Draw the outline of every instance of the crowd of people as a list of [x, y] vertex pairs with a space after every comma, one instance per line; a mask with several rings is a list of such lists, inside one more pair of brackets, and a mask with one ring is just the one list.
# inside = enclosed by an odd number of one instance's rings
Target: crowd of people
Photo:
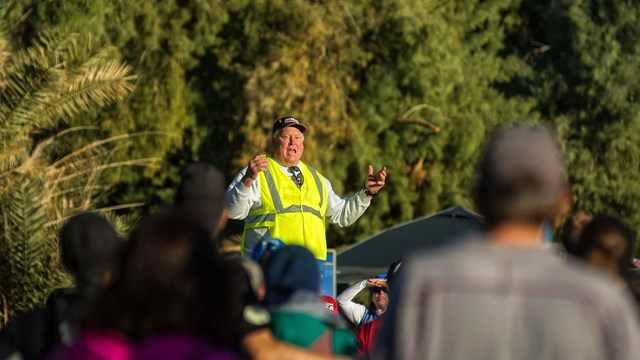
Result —
[[[328, 180], [301, 161], [306, 126], [293, 117], [277, 119], [272, 134], [273, 154], [256, 156], [225, 190], [224, 176], [214, 167], [200, 162], [186, 166], [173, 202], [144, 217], [123, 242], [106, 219], [95, 213], [80, 213], [69, 220], [62, 229], [60, 240], [63, 264], [75, 278], [75, 288], [53, 292], [43, 308], [15, 317], [0, 333], [0, 359], [291, 359], [369, 358], [374, 359], [635, 359], [640, 357], [640, 320], [634, 294], [638, 294], [637, 260], [633, 256], [634, 232], [621, 218], [580, 212], [570, 217], [562, 231], [563, 252], [543, 246], [545, 225], [555, 223], [572, 200], [562, 151], [547, 129], [517, 126], [495, 132], [488, 141], [478, 166], [478, 180], [473, 193], [476, 207], [486, 222], [486, 230], [444, 247], [393, 261], [386, 274], [373, 274], [343, 291], [336, 299], [321, 295], [318, 261], [326, 256], [325, 220], [348, 226], [364, 213], [373, 198], [384, 186], [388, 170], [368, 171], [363, 190], [346, 199], [335, 195]], [[219, 237], [229, 217], [245, 219], [241, 252], [220, 251]], [[354, 296], [368, 290], [368, 305], [354, 302]]]

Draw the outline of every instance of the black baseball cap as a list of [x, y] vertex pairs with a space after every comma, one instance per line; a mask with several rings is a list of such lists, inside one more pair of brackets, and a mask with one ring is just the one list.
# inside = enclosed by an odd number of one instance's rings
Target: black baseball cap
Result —
[[293, 117], [289, 116], [278, 118], [275, 122], [272, 130], [274, 134], [277, 130], [283, 129], [287, 127], [293, 126], [297, 128], [303, 133], [307, 130], [307, 127], [303, 124], [297, 119]]

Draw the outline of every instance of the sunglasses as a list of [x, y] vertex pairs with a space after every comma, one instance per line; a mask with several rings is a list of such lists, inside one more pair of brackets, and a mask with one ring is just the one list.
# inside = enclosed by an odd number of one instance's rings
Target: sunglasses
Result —
[[373, 291], [374, 293], [383, 292], [388, 293], [388, 288], [384, 287], [373, 287]]

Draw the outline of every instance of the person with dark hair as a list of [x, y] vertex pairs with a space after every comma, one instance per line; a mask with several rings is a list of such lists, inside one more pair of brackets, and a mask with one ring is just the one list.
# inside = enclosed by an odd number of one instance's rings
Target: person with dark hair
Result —
[[201, 358], [234, 359], [234, 355], [226, 349], [232, 345], [223, 324], [231, 323], [225, 317], [223, 294], [210, 279], [217, 272], [213, 246], [208, 230], [188, 215], [166, 208], [159, 213], [146, 217], [133, 232], [129, 241], [125, 244], [114, 269], [112, 282], [99, 292], [90, 307], [83, 325], [84, 330], [72, 344], [61, 349], [54, 355], [54, 359], [81, 359], [92, 358], [119, 359], [121, 354], [129, 354], [130, 358], [186, 359]]
[[593, 215], [585, 211], [577, 211], [568, 218], [563, 225], [561, 235], [562, 244], [568, 254], [576, 255], [580, 235], [587, 224], [593, 219]]
[[[358, 347], [357, 352], [360, 357], [366, 358], [370, 356], [378, 339], [379, 330], [380, 330], [384, 322], [384, 312], [381, 315], [371, 321], [365, 323], [358, 327], [357, 331]], [[385, 286], [388, 292], [394, 286], [402, 265], [403, 259], [396, 259], [389, 267], [385, 279]]]
[[[344, 315], [351, 323], [357, 327], [361, 326], [380, 317], [386, 311], [389, 301], [388, 294], [387, 281], [383, 273], [381, 277], [363, 280], [344, 290], [336, 299], [340, 309]], [[360, 303], [353, 302], [353, 298], [359, 293], [366, 288], [370, 288], [370, 304], [368, 307]]]
[[564, 263], [555, 261], [552, 254], [541, 247], [543, 222], [553, 223], [570, 193], [561, 149], [548, 130], [541, 128], [517, 127], [496, 132], [491, 137], [480, 159], [478, 181], [474, 195], [477, 209], [484, 215], [488, 226], [485, 234], [471, 235], [452, 246], [416, 256], [403, 264], [372, 359], [636, 359], [640, 353], [640, 329], [636, 312], [629, 298], [619, 291], [602, 275], [571, 259]]
[[198, 221], [210, 231], [212, 238], [216, 238], [225, 226], [228, 218], [228, 212], [224, 205], [225, 194], [224, 189], [225, 180], [223, 174], [214, 166], [204, 163], [193, 163], [187, 165], [182, 173], [181, 180], [175, 192], [173, 205], [187, 214], [193, 219]]
[[[227, 323], [224, 327], [224, 335], [230, 339], [232, 348], [238, 352], [243, 352], [242, 340], [249, 334], [263, 330], [268, 331], [269, 316], [267, 311], [256, 305], [265, 290], [259, 288], [265, 284], [260, 284], [261, 273], [255, 274], [255, 268], [248, 259], [228, 255], [224, 258], [216, 258], [217, 270], [215, 283], [220, 292], [222, 298], [226, 299], [225, 304], [216, 306], [224, 308], [224, 319], [217, 319], [222, 323]], [[200, 225], [210, 233], [210, 239], [214, 251], [218, 251], [218, 236], [224, 228], [227, 218], [227, 211], [224, 207], [224, 177], [220, 171], [212, 165], [204, 163], [193, 163], [186, 166], [182, 173], [182, 177], [174, 197], [174, 208], [190, 220]]]
[[267, 236], [280, 239], [290, 246], [294, 244], [305, 246], [320, 260], [326, 260], [326, 220], [344, 227], [352, 224], [363, 214], [370, 204], [371, 200], [384, 186], [387, 172], [385, 167], [375, 174], [370, 164], [363, 189], [349, 198], [341, 198], [335, 194], [330, 182], [317, 171], [301, 161], [304, 150], [304, 140], [307, 127], [294, 117], [282, 117], [274, 122], [271, 139], [272, 155], [261, 154], [253, 158], [246, 167], [239, 172], [227, 190], [227, 208], [232, 219], [244, 219], [243, 248], [245, 255], [249, 254], [257, 243]]
[[320, 275], [317, 261], [311, 252], [304, 247], [293, 245], [282, 247], [268, 259], [265, 269], [265, 278], [267, 285], [267, 290], [264, 302], [271, 314], [271, 327], [276, 338], [290, 344], [328, 355], [354, 355], [357, 343], [352, 333], [347, 329], [339, 316], [326, 310], [319, 294], [320, 282]]
[[582, 259], [592, 266], [599, 269], [608, 274], [614, 279], [621, 288], [628, 289], [631, 272], [631, 261], [633, 257], [633, 246], [635, 242], [634, 237], [633, 230], [619, 218], [605, 215], [597, 215], [586, 225], [579, 238], [576, 249], [576, 256]]
[[50, 352], [58, 343], [69, 343], [77, 329], [78, 318], [92, 297], [111, 277], [111, 265], [121, 241], [115, 230], [105, 218], [95, 213], [86, 212], [73, 216], [63, 225], [59, 239], [62, 263], [74, 278], [75, 288], [58, 291], [50, 296], [44, 307], [14, 318], [0, 333], [0, 359], [8, 358], [13, 354], [25, 360], [40, 359]]

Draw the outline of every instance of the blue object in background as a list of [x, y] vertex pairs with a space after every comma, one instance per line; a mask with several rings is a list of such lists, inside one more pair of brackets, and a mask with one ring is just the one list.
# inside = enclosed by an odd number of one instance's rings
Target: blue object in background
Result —
[[543, 223], [542, 235], [543, 237], [543, 244], [553, 243], [553, 230], [549, 222], [545, 221]]
[[268, 236], [254, 246], [251, 253], [251, 257], [254, 261], [259, 262], [261, 257], [266, 251], [270, 251], [272, 253], [286, 244], [280, 239], [274, 238]]
[[321, 295], [325, 295], [333, 297], [335, 300], [336, 294], [336, 253], [335, 249], [327, 249], [327, 257], [325, 261], [322, 260], [318, 260], [318, 263], [320, 275], [320, 289]]

